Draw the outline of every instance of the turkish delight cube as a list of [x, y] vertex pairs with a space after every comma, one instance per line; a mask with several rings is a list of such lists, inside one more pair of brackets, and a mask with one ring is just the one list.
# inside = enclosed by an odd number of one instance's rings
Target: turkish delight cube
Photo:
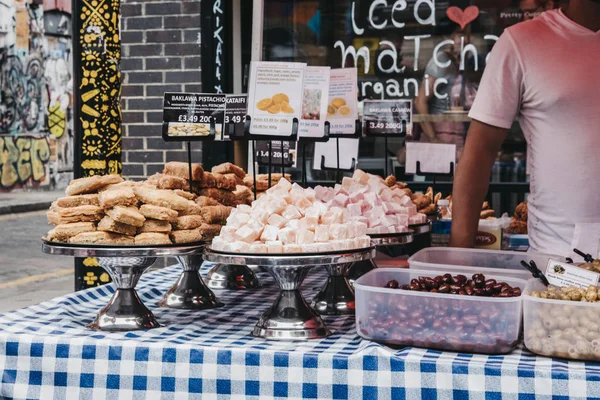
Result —
[[298, 227], [298, 219], [292, 219], [294, 220], [289, 220], [287, 224], [286, 223], [286, 227], [292, 228], [293, 229], [297, 229]]
[[237, 213], [230, 215], [227, 219], [227, 226], [237, 229], [238, 229], [246, 224], [250, 219], [250, 215], [248, 214]]
[[331, 188], [326, 187], [319, 185], [314, 188], [315, 192], [315, 198], [320, 201], [325, 202], [329, 200], [330, 200], [330, 195], [333, 195]]
[[267, 245], [263, 243], [257, 242], [250, 244], [249, 248], [249, 252], [252, 253], [267, 253]]
[[310, 200], [309, 201], [306, 197], [302, 197], [298, 199], [294, 204], [299, 211], [304, 214], [304, 213], [312, 204]]
[[310, 244], [314, 243], [315, 235], [312, 231], [304, 229], [298, 229], [296, 241], [297, 244]]
[[289, 220], [293, 220], [298, 219], [302, 217], [302, 215], [298, 209], [293, 205], [287, 205], [287, 206], [283, 211], [281, 215], [289, 221]]
[[270, 241], [265, 243], [267, 247], [267, 253], [279, 254], [283, 253], [283, 246], [282, 242], [278, 241]]
[[235, 235], [237, 229], [235, 227], [231, 226], [228, 225], [221, 228], [220, 235], [221, 238], [225, 241], [230, 243], [239, 240], [239, 239], [236, 234]]
[[247, 243], [251, 243], [257, 240], [261, 235], [263, 229], [257, 229], [248, 225], [245, 225], [237, 230], [235, 234], [239, 239], [239, 240]]
[[333, 200], [333, 204], [339, 207], [345, 207], [347, 204], [349, 200], [349, 196], [345, 194], [341, 193], [337, 193], [339, 194], [336, 194]]
[[302, 251], [302, 246], [297, 244], [284, 244], [283, 247], [283, 252], [286, 253], [301, 253]]
[[345, 239], [348, 238], [348, 228], [346, 224], [342, 224], [334, 223], [336, 224], [331, 224], [329, 229], [330, 239], [339, 240]]
[[279, 229], [278, 227], [270, 225], [266, 225], [264, 228], [262, 233], [260, 237], [260, 240], [264, 242], [271, 241], [276, 241], [278, 237]]
[[357, 217], [362, 216], [362, 209], [361, 204], [353, 203], [355, 204], [350, 204], [347, 206], [347, 210], [350, 217]]
[[227, 242], [221, 237], [218, 236], [212, 239], [211, 248], [214, 250], [220, 251], [223, 250], [224, 247]]
[[305, 229], [309, 230], [314, 231], [316, 226], [318, 225], [318, 218], [312, 217], [305, 217], [298, 220], [298, 229]]
[[243, 204], [242, 205], [238, 205], [233, 211], [235, 211], [241, 213], [247, 214], [251, 213], [252, 209], [249, 205]]
[[287, 223], [287, 219], [280, 215], [276, 214], [273, 214], [268, 217], [268, 219], [267, 223], [270, 225], [275, 226], [278, 228], [282, 228]]
[[254, 209], [251, 214], [251, 218], [264, 224], [268, 223], [268, 219], [270, 215], [278, 215], [276, 214], [268, 214], [270, 213], [263, 209]]
[[306, 190], [305, 188], [305, 196], [312, 204], [316, 199], [316, 195], [315, 190], [311, 188], [307, 188]]
[[318, 242], [327, 242], [329, 239], [329, 225], [317, 225], [315, 229], [315, 241]]
[[356, 232], [356, 236], [362, 236], [366, 234], [366, 231], [368, 226], [366, 223], [357, 221], [355, 221], [351, 223], [355, 226]]
[[353, 224], [355, 223], [347, 223], [343, 225], [346, 227], [347, 231], [347, 237], [349, 238], [353, 238], [357, 236], [357, 227]]
[[279, 230], [277, 238], [277, 240], [281, 241], [284, 244], [295, 244], [296, 242], [296, 230], [291, 228], [284, 228], [280, 230]]
[[317, 243], [318, 245], [318, 251], [321, 252], [329, 252], [333, 251], [333, 248], [329, 242], [324, 242], [326, 243]]
[[236, 241], [238, 242], [228, 243], [226, 247], [225, 251], [236, 253], [245, 253], [249, 252], [249, 243], [244, 242], [240, 241]]
[[266, 212], [267, 211], [269, 215], [274, 214], [281, 214], [283, 211], [288, 205], [286, 201], [280, 198], [274, 198], [268, 202], [265, 207]]

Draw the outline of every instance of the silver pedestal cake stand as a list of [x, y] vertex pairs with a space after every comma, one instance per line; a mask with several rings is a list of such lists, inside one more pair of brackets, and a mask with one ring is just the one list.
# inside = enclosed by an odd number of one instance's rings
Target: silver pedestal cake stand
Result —
[[[413, 237], [412, 241], [404, 244], [396, 245], [388, 243], [380, 243], [377, 241], [371, 243], [377, 245], [377, 251], [392, 257], [407, 256], [414, 254], [415, 252], [414, 248], [430, 247], [430, 241], [420, 239], [423, 238], [430, 237], [431, 227], [431, 222], [426, 222], [426, 223], [415, 225], [409, 225], [409, 232], [412, 232]], [[372, 270], [377, 268], [374, 260], [368, 260], [363, 262], [359, 262], [352, 265], [347, 275], [347, 279], [353, 289], [354, 286], [354, 282], [359, 278]], [[378, 235], [371, 235], [372, 239]], [[424, 242], [422, 245], [419, 243]]]
[[81, 257], [95, 257], [102, 268], [106, 270], [113, 280], [116, 289], [109, 303], [101, 309], [95, 319], [87, 328], [94, 330], [111, 331], [127, 331], [156, 328], [160, 326], [154, 315], [143, 303], [135, 290], [137, 284], [140, 278], [154, 263], [158, 257], [169, 256], [189, 256], [202, 250], [203, 243], [194, 243], [183, 245], [167, 245], [147, 247], [141, 246], [123, 246], [83, 245], [48, 242], [44, 241], [42, 245], [42, 251], [48, 254]]
[[179, 278], [175, 284], [163, 297], [158, 304], [159, 307], [164, 307], [180, 309], [209, 309], [224, 306], [217, 299], [212, 290], [207, 287], [202, 278], [199, 271], [203, 263], [203, 259], [201, 251], [203, 248], [199, 247], [196, 254], [182, 255], [175, 256], [183, 270]]
[[[317, 295], [312, 299], [311, 306], [317, 310], [321, 315], [352, 315], [355, 311], [355, 299], [354, 290], [348, 280], [350, 269], [370, 267], [373, 263], [371, 258], [345, 263], [324, 265], [329, 275], [327, 281]], [[373, 246], [388, 245], [400, 246], [412, 242], [413, 237], [411, 232], [382, 235], [371, 235], [371, 243]]]
[[237, 265], [225, 263], [218, 263], [207, 273], [206, 281], [209, 288], [217, 290], [226, 289], [253, 289], [259, 287], [259, 281], [254, 271], [259, 271], [259, 267], [255, 265], [252, 269], [245, 265]]
[[331, 334], [318, 312], [309, 306], [303, 297], [299, 289], [309, 270], [316, 266], [348, 264], [355, 262], [372, 258], [375, 254], [375, 247], [369, 248], [326, 253], [270, 254], [239, 254], [222, 252], [209, 249], [205, 249], [205, 259], [211, 262], [236, 265], [257, 265], [271, 274], [280, 288], [280, 293], [274, 303], [260, 318], [253, 331], [253, 336], [269, 339], [278, 339], [289, 340], [322, 338]]

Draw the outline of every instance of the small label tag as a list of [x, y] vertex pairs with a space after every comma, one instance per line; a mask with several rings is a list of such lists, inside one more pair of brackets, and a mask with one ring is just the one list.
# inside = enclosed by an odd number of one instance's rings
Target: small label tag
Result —
[[[230, 137], [234, 139], [243, 137], [247, 112], [247, 94], [242, 94], [240, 95], [227, 95], [224, 122], [224, 138]], [[230, 126], [234, 126], [231, 129]]]
[[[282, 157], [283, 155], [285, 167], [290, 167], [294, 164], [294, 160], [290, 150], [290, 141], [271, 141], [271, 166], [276, 168], [282, 166]], [[268, 141], [256, 141], [256, 162], [260, 165], [269, 165], [269, 152]], [[281, 145], [283, 142], [283, 153], [281, 150]]]
[[580, 268], [572, 264], [565, 263], [550, 259], [547, 266], [545, 274], [550, 284], [557, 286], [573, 286], [585, 288], [591, 285], [597, 286], [600, 276], [600, 274]]

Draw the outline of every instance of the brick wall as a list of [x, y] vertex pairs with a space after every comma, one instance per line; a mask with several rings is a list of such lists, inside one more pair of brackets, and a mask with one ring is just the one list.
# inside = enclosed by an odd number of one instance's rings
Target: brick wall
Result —
[[[184, 143], [166, 143], [161, 139], [162, 105], [164, 92], [201, 91], [200, 52], [199, 36], [200, 30], [200, 0], [172, 1], [143, 1], [121, 0], [122, 82], [123, 136], [123, 175], [129, 178], [138, 179], [146, 177], [161, 170], [166, 161], [187, 161], [187, 153]], [[193, 161], [200, 161], [201, 157], [200, 143], [192, 144], [194, 150]]]

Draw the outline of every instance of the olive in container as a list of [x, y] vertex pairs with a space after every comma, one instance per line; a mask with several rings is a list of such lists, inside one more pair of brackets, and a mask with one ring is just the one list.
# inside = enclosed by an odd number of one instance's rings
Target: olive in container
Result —
[[[396, 281], [399, 288], [420, 277], [434, 277], [447, 274], [447, 271], [386, 268], [371, 271], [355, 282], [356, 325], [358, 334], [366, 339], [391, 345], [419, 347], [452, 351], [488, 354], [503, 354], [512, 351], [519, 342], [521, 326], [522, 296], [508, 297], [487, 297], [423, 291], [404, 290], [384, 287], [391, 281]], [[520, 279], [486, 274], [485, 279], [507, 284], [524, 291], [527, 281]]]
[[533, 291], [542, 292], [547, 289], [538, 279], [530, 279], [527, 283], [523, 297], [524, 319], [524, 343], [526, 348], [533, 353], [545, 356], [579, 360], [600, 361], [600, 303], [557, 299], [547, 299], [530, 296]]

